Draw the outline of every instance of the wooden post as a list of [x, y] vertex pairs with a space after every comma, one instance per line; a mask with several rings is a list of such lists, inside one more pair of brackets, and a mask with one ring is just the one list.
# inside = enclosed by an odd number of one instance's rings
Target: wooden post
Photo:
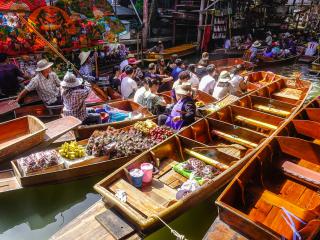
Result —
[[142, 45], [145, 50], [147, 47], [148, 30], [148, 0], [144, 0], [143, 7], [143, 24], [144, 24], [142, 32]]
[[204, 10], [205, 4], [205, 0], [201, 0], [200, 10], [199, 15], [198, 33], [197, 37], [198, 49], [199, 50], [201, 46], [202, 32], [203, 19], [203, 15], [202, 11]]
[[[172, 45], [174, 46], [176, 42], [176, 19], [173, 19], [173, 23], [172, 34]], [[175, 0], [174, 5], [174, 10], [178, 10], [177, 9], [178, 0]]]

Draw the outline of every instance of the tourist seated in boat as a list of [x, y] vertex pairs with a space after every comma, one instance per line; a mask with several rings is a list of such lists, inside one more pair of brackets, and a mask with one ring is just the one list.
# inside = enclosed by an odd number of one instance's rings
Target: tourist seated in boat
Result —
[[178, 59], [178, 55], [177, 54], [173, 54], [172, 56], [171, 54], [169, 61], [168, 61], [166, 70], [171, 74], [173, 70], [176, 66], [176, 62], [175, 64], [176, 59]]
[[133, 79], [138, 83], [143, 80], [144, 76], [144, 75], [140, 67], [138, 67], [138, 65], [141, 61], [142, 60], [138, 60], [135, 58], [130, 58], [128, 59], [128, 63], [134, 70]]
[[207, 67], [209, 63], [209, 53], [207, 52], [203, 52], [202, 55], [202, 57], [198, 63], [199, 66], [203, 67]]
[[128, 60], [128, 59], [136, 57], [132, 54], [129, 54], [125, 57], [127, 58], [123, 60], [120, 64], [120, 68], [121, 72], [123, 72], [125, 67], [128, 65], [129, 65]]
[[161, 83], [159, 90], [159, 92], [170, 91], [171, 89], [173, 77], [166, 75], [157, 74], [156, 71], [156, 66], [154, 63], [150, 63], [148, 67], [148, 71], [146, 72], [145, 72], [144, 76], [152, 79], [156, 79], [160, 81]]
[[271, 46], [273, 41], [272, 34], [269, 30], [266, 34], [266, 37], [265, 42], [267, 46]]
[[121, 71], [120, 66], [114, 66], [112, 74], [110, 77], [110, 84], [113, 89], [119, 92], [120, 92], [121, 80], [120, 81]]
[[28, 78], [17, 66], [13, 64], [7, 63], [7, 55], [3, 53], [0, 53], [0, 99], [3, 98], [7, 98], [11, 96], [16, 96], [21, 88], [20, 83], [22, 82], [18, 79], [20, 78], [24, 80], [24, 79], [28, 79]]
[[159, 53], [163, 53], [164, 51], [164, 45], [162, 41], [158, 41], [157, 45], [148, 50], [147, 52]]
[[145, 92], [149, 91], [149, 89], [148, 80], [151, 78], [144, 78], [142, 81], [142, 86], [136, 91], [134, 96], [133, 101], [137, 103], [142, 104], [142, 100]]
[[90, 57], [91, 53], [91, 51], [86, 51], [88, 52], [81, 52], [79, 55], [80, 62], [81, 68], [80, 66], [79, 72], [83, 78], [84, 77], [87, 80], [91, 82], [94, 82], [98, 76], [95, 76], [93, 70], [93, 65], [95, 61], [96, 60], [94, 60], [97, 53], [95, 52], [93, 56]]
[[133, 98], [135, 93], [138, 88], [136, 81], [133, 78], [134, 70], [131, 65], [127, 65], [125, 68], [126, 77], [124, 77], [121, 81], [121, 94], [124, 99], [131, 99]]
[[308, 42], [307, 47], [305, 51], [305, 55], [308, 56], [315, 56], [317, 52], [318, 49], [319, 51], [319, 43], [315, 40], [317, 39], [313, 38]]
[[224, 98], [228, 95], [229, 95], [233, 92], [233, 88], [230, 82], [231, 80], [230, 73], [227, 71], [222, 71], [219, 76], [218, 81], [215, 87], [212, 95], [215, 99], [220, 100]]
[[200, 90], [209, 94], [212, 94], [213, 91], [216, 83], [215, 76], [216, 78], [216, 68], [214, 64], [209, 64], [206, 69], [207, 73], [208, 74], [203, 77], [202, 78], [199, 84], [199, 90]]
[[258, 41], [255, 41], [250, 48], [250, 56], [249, 58], [250, 62], [256, 62], [257, 60], [258, 49], [261, 45], [262, 44]]
[[247, 82], [244, 77], [243, 78], [240, 74], [244, 69], [242, 65], [237, 65], [237, 66], [233, 68], [230, 72], [230, 75], [231, 79], [230, 83], [232, 86], [232, 90], [231, 94], [236, 96], [240, 96], [245, 92], [247, 91]]
[[182, 72], [185, 68], [184, 61], [183, 63], [182, 59], [176, 59], [175, 63], [176, 65], [176, 66], [173, 70], [171, 74], [171, 77], [172, 75], [174, 81], [178, 80], [178, 79], [180, 72]]
[[156, 73], [162, 75], [164, 75], [166, 72], [166, 64], [164, 58], [159, 58], [161, 59], [158, 59], [156, 67]]
[[165, 125], [175, 130], [178, 130], [193, 123], [195, 121], [196, 109], [195, 102], [193, 98], [192, 97], [192, 91], [191, 84], [187, 83], [183, 83], [182, 85], [178, 85], [176, 89], [175, 90], [178, 102], [173, 106], [171, 113], [170, 112], [169, 116], [163, 114], [158, 117], [158, 122], [159, 126]]
[[20, 92], [16, 100], [18, 103], [26, 96], [28, 92], [35, 90], [40, 98], [43, 102], [45, 104], [49, 106], [61, 105], [62, 103], [60, 92], [60, 81], [56, 73], [52, 71], [51, 67], [54, 63], [49, 62], [45, 59], [41, 59], [37, 64], [36, 73], [37, 71], [36, 77], [32, 78], [28, 85]]
[[178, 80], [173, 83], [173, 86], [171, 91], [171, 95], [172, 99], [176, 102], [177, 100], [175, 90], [177, 87], [177, 86], [181, 85], [185, 83], [188, 83], [190, 79], [191, 78], [190, 73], [189, 71], [184, 71], [180, 72]]
[[72, 116], [77, 118], [83, 122], [81, 123], [88, 125], [93, 124], [97, 124], [101, 123], [100, 114], [94, 113], [89, 113], [86, 108], [85, 100], [89, 95], [91, 91], [90, 85], [85, 83], [82, 78], [77, 78], [72, 72], [72, 70], [69, 70], [64, 77], [61, 83], [61, 94], [63, 101], [63, 116]]
[[190, 82], [192, 87], [192, 88], [197, 89], [198, 89], [200, 81], [198, 75], [197, 77], [195, 70], [196, 72], [196, 64], [189, 64], [188, 69], [188, 70], [190, 74], [189, 84]]
[[157, 79], [153, 79], [147, 78], [148, 89], [150, 89], [144, 93], [140, 104], [148, 109], [152, 114], [157, 116], [164, 113], [166, 109], [166, 103], [164, 99], [161, 96], [157, 95], [160, 84], [161, 83]]
[[272, 46], [266, 46], [268, 47], [264, 50], [263, 55], [265, 57], [269, 58], [273, 58]]

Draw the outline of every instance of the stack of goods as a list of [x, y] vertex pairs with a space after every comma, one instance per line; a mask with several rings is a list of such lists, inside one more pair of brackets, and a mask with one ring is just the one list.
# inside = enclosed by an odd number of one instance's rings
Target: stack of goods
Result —
[[64, 166], [60, 159], [58, 152], [54, 150], [49, 150], [47, 151], [39, 152], [17, 160], [17, 165], [20, 171], [23, 175], [24, 176], [37, 174], [46, 171], [46, 172], [51, 171], [62, 169], [64, 168]]
[[194, 158], [191, 158], [185, 162], [175, 165], [173, 168], [176, 172], [182, 175], [187, 178], [190, 178], [192, 174], [194, 178], [194, 179], [198, 181], [200, 185], [201, 184], [211, 179], [212, 179], [221, 173], [221, 170], [218, 169], [210, 165], [208, 165], [204, 162], [198, 159]]
[[85, 148], [77, 143], [77, 142], [74, 141], [69, 143], [66, 142], [60, 147], [59, 152], [60, 155], [65, 158], [72, 160], [84, 157], [86, 155], [85, 152]]
[[158, 143], [162, 142], [163, 141], [172, 135], [173, 135], [173, 132], [170, 130], [166, 128], [157, 126], [152, 120], [147, 120], [145, 121], [140, 121], [134, 124], [134, 128], [141, 131], [142, 132], [148, 136], [150, 136], [152, 140]]

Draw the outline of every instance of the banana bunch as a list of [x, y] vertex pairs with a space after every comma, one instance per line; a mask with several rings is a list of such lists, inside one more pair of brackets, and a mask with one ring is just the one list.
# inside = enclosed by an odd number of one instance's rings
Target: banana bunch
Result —
[[197, 101], [196, 103], [196, 107], [199, 108], [206, 106], [205, 105], [203, 101]]
[[85, 148], [81, 145], [80, 145], [75, 141], [73, 141], [69, 143], [67, 142], [63, 143], [59, 150], [59, 153], [61, 156], [66, 158], [72, 160], [86, 156], [85, 155]]
[[138, 130], [146, 134], [149, 134], [151, 130], [155, 128], [156, 127], [158, 126], [151, 120], [147, 120], [145, 121], [140, 121], [135, 123], [133, 127], [137, 130]]

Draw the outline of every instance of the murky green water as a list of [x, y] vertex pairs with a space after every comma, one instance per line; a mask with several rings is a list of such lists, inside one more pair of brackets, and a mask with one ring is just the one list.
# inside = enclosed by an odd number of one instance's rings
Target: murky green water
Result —
[[[95, 193], [92, 187], [102, 177], [96, 177], [69, 183], [24, 189], [16, 192], [0, 194], [0, 240], [43, 240], [47, 239], [58, 230], [64, 226], [94, 203], [100, 199], [99, 195]], [[217, 214], [214, 202], [218, 194], [217, 194], [206, 201], [191, 209], [170, 224], [175, 230], [184, 235], [189, 239], [201, 239], [213, 221]], [[303, 73], [303, 79], [307, 79], [312, 81], [314, 85], [310, 98], [320, 94], [320, 88], [319, 77], [308, 74], [308, 65], [295, 65], [288, 67], [279, 67], [268, 69], [276, 73], [291, 77], [297, 70]], [[163, 228], [147, 238], [148, 240], [163, 239], [175, 239], [167, 228]]]

